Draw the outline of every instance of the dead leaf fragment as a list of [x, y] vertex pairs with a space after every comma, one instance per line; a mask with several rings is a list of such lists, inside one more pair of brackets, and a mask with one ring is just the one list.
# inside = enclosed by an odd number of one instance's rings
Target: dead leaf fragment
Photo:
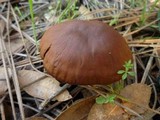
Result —
[[[138, 83], [134, 83], [134, 84], [129, 85], [125, 87], [125, 88], [121, 90], [120, 95], [121, 95], [129, 100], [134, 102], [135, 103], [136, 103], [145, 107], [148, 107], [150, 99], [151, 93], [151, 87], [150, 87], [145, 84]], [[124, 102], [123, 105], [126, 106], [140, 114], [144, 113], [147, 110], [142, 107], [140, 107], [132, 103], [128, 102]], [[132, 115], [134, 114], [128, 111], [127, 112]]]
[[[62, 88], [58, 85], [60, 84], [56, 79], [51, 77], [47, 77], [37, 82], [36, 82], [35, 81], [43, 76], [44, 76], [44, 75], [38, 72], [30, 70], [20, 70], [22, 71], [18, 71], [18, 75], [19, 81], [21, 87], [25, 86], [31, 83], [33, 83], [34, 84], [32, 84], [25, 88], [24, 89], [29, 95], [39, 98], [43, 99], [47, 99], [54, 94], [60, 89]], [[65, 101], [72, 98], [68, 91], [66, 90], [59, 95], [55, 97], [58, 101]], [[34, 83], [32, 82], [34, 82], [36, 83]]]
[[56, 120], [87, 120], [87, 117], [90, 110], [92, 106], [95, 102], [95, 96], [91, 97], [89, 97], [78, 101], [76, 102], [70, 107], [61, 114], [58, 116]]
[[[0, 87], [1, 85], [0, 90], [0, 95], [3, 95], [7, 89], [7, 85], [5, 73], [5, 68], [1, 67], [0, 68]], [[8, 77], [11, 78], [11, 71], [8, 67]]]
[[[23, 47], [24, 44], [23, 43], [21, 39], [16, 39], [12, 40], [10, 42], [4, 41], [7, 51], [9, 51], [9, 50], [14, 54], [16, 51], [17, 50]], [[2, 46], [0, 43], [0, 48]], [[0, 58], [1, 60], [1, 55]]]
[[122, 108], [114, 104], [110, 103], [100, 105], [100, 104], [95, 103], [92, 107], [90, 112], [88, 116], [88, 119], [86, 120], [129, 120], [129, 117]]
[[13, 53], [17, 50], [23, 47], [24, 44], [23, 43], [21, 39], [13, 39], [15, 40], [11, 40], [9, 44], [6, 40], [5, 43], [7, 50], [11, 50], [12, 54]]

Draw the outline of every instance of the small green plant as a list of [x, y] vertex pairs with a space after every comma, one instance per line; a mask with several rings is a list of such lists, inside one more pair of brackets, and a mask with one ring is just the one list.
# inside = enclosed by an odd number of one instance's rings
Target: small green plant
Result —
[[148, 18], [148, 14], [147, 10], [148, 12], [147, 8], [148, 10], [147, 5], [147, 1], [145, 0], [144, 2], [144, 6], [141, 14], [140, 21], [141, 23], [139, 24], [144, 25], [146, 24], [147, 16]]
[[143, 8], [141, 13], [140, 22], [141, 27], [142, 26], [146, 25], [147, 19], [153, 12], [154, 11], [156, 10], [154, 10], [158, 4], [159, 0], [155, 0], [151, 5], [149, 8], [149, 1], [145, 0], [142, 0], [141, 3], [142, 6], [143, 4]]
[[115, 94], [109, 94], [111, 95], [104, 96], [100, 96], [96, 98], [96, 103], [99, 104], [110, 103], [114, 103], [116, 96]]
[[[122, 66], [126, 69], [122, 70], [119, 70], [117, 73], [121, 75], [122, 75], [122, 80], [124, 80], [129, 76], [127, 75], [133, 76], [136, 74], [132, 71], [133, 65], [131, 61], [132, 60], [129, 60], [124, 62], [126, 63]], [[96, 98], [96, 103], [99, 104], [110, 103], [114, 103], [116, 96], [117, 98], [116, 94], [110, 94], [106, 96], [100, 96]], [[114, 84], [117, 86], [115, 87], [119, 89], [117, 90], [121, 90], [123, 87], [122, 83]], [[115, 90], [113, 90], [112, 86], [109, 85], [110, 88], [112, 93], [114, 93]]]
[[130, 59], [128, 62], [127, 60], [123, 66], [125, 69], [126, 70], [119, 70], [117, 73], [121, 75], [122, 75], [122, 80], [124, 80], [129, 76], [127, 75], [133, 76], [136, 74], [132, 71], [131, 71], [133, 67], [133, 65]]
[[118, 24], [118, 19], [119, 21], [120, 14], [113, 16], [113, 18], [110, 22], [109, 25], [112, 26]]
[[61, 6], [56, 8], [56, 10], [59, 14], [60, 11], [60, 13], [56, 22], [57, 23], [59, 23], [66, 19], [74, 19], [77, 15], [78, 17], [79, 12], [78, 11], [78, 7], [76, 6], [77, 2], [77, 0], [76, 0], [73, 2], [72, 0], [68, 0], [66, 1], [67, 3], [66, 7], [63, 11]]

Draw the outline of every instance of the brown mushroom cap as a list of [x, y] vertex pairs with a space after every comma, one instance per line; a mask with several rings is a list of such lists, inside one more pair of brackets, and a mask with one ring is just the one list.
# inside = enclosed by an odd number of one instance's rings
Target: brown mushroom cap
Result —
[[87, 84], [91, 85], [92, 84], [108, 84], [112, 83], [121, 79], [121, 76], [117, 74], [117, 71], [123, 69], [123, 65], [125, 61], [132, 59], [132, 56], [128, 46], [123, 37], [116, 31], [111, 27], [99, 21], [94, 21], [72, 20], [74, 21], [69, 21], [58, 24], [53, 26], [45, 32], [41, 40], [40, 45], [40, 54], [44, 62], [44, 66], [47, 72], [58, 80], [65, 83], [74, 84]]

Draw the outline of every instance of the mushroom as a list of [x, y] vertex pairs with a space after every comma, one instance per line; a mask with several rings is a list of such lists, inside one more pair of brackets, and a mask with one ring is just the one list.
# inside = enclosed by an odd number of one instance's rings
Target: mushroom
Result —
[[123, 69], [123, 65], [125, 61], [132, 59], [132, 56], [129, 48], [123, 37], [116, 31], [111, 27], [100, 21], [71, 20], [73, 21], [67, 21], [53, 26], [48, 29], [43, 36], [40, 43], [40, 54], [43, 60], [44, 66], [47, 72], [58, 80], [62, 82], [77, 85], [75, 84], [83, 85], [106, 84], [110, 84], [117, 81], [121, 79], [121, 76], [117, 74], [117, 71]]

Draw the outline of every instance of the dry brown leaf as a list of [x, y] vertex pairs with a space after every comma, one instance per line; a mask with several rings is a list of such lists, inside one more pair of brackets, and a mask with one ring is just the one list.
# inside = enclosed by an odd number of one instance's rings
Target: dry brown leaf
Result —
[[75, 103], [61, 114], [60, 113], [60, 117], [59, 115], [56, 120], [87, 120], [87, 117], [90, 110], [92, 106], [95, 102], [95, 96], [87, 98], [77, 101], [76, 103]]
[[[7, 89], [7, 85], [5, 73], [5, 68], [1, 67], [0, 68], [0, 87], [1, 85], [0, 90], [0, 95], [3, 95]], [[8, 77], [11, 78], [11, 71], [8, 67], [8, 73], [9, 71], [8, 75], [9, 73]]]
[[[138, 83], [134, 83], [134, 84], [129, 85], [125, 87], [125, 88], [121, 90], [120, 95], [121, 95], [129, 100], [133, 101], [133, 102], [143, 106], [148, 107], [150, 99], [151, 93], [151, 87], [150, 87], [145, 84]], [[126, 106], [140, 114], [144, 113], [147, 110], [142, 107], [137, 106], [134, 104], [128, 102], [124, 102], [123, 105]], [[134, 114], [128, 111], [125, 112], [127, 112], [132, 115]]]
[[13, 54], [16, 50], [21, 48], [21, 46], [22, 48], [24, 44], [23, 43], [21, 39], [14, 39], [10, 41], [10, 47], [12, 48], [9, 48], [9, 43], [5, 41], [5, 43], [7, 50], [11, 49], [11, 51]]
[[122, 108], [114, 104], [110, 103], [105, 104], [101, 105], [95, 103], [92, 107], [90, 112], [88, 116], [88, 119], [86, 120], [129, 120], [129, 117]]
[[[23, 47], [23, 43], [21, 39], [14, 39], [10, 41], [10, 45], [7, 41], [4, 42], [6, 46], [7, 51], [8, 50], [11, 50], [12, 54], [13, 53], [18, 49], [22, 47]], [[4, 21], [2, 20], [0, 20], [0, 33], [2, 33], [2, 36], [5, 30], [6, 25]], [[0, 42], [0, 46], [1, 48], [1, 44]], [[1, 55], [0, 57], [1, 59]]]
[[[60, 84], [56, 79], [51, 77], [47, 77], [37, 82], [35, 82], [38, 79], [42, 77], [43, 75], [44, 77], [44, 75], [38, 72], [30, 70], [20, 70], [22, 71], [18, 71], [18, 75], [20, 86], [22, 87], [34, 82], [36, 83], [29, 86], [24, 89], [29, 95], [39, 98], [43, 99], [47, 99], [54, 94], [62, 88], [58, 85]], [[59, 95], [55, 97], [58, 101], [65, 101], [72, 98], [68, 91], [66, 90]]]
[[[15, 53], [15, 51], [23, 47], [23, 43], [21, 39], [14, 39], [13, 41], [12, 39], [9, 46], [9, 42], [6, 41], [4, 42], [7, 50], [8, 52], [10, 49], [11, 53]], [[0, 46], [1, 48], [1, 43]], [[0, 58], [1, 60], [1, 55]]]

